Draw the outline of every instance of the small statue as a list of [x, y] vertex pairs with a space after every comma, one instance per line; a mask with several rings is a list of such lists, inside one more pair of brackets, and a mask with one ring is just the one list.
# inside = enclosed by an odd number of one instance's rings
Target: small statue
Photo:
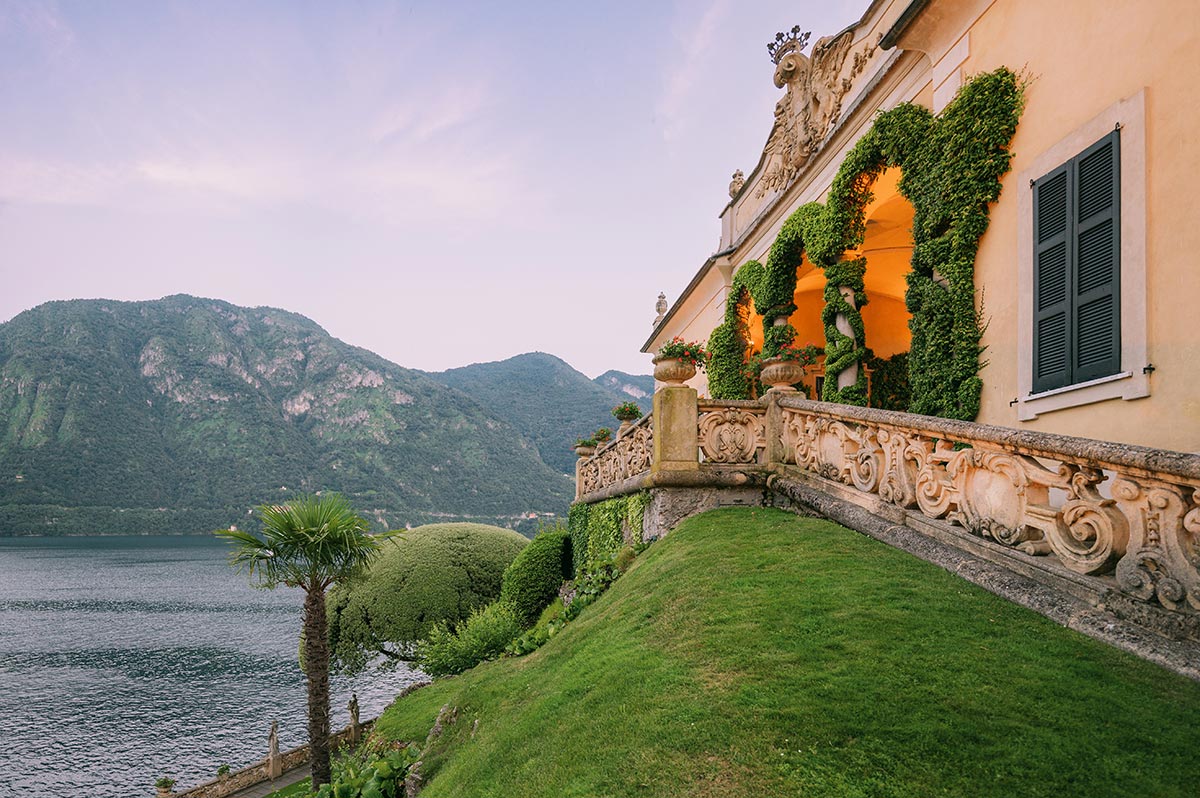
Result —
[[729, 186], [729, 194], [731, 198], [735, 198], [739, 194], [745, 183], [745, 179], [742, 170], [739, 169], [734, 172], [732, 176], [732, 180]]
[[279, 778], [282, 774], [282, 762], [279, 749], [278, 732], [278, 725], [277, 721], [273, 721], [271, 725], [268, 741], [269, 750], [266, 764], [268, 778], [272, 780]]
[[360, 735], [360, 709], [356, 693], [352, 693], [352, 698], [348, 704], [348, 708], [350, 717], [349, 736], [350, 742], [353, 744], [358, 742]]

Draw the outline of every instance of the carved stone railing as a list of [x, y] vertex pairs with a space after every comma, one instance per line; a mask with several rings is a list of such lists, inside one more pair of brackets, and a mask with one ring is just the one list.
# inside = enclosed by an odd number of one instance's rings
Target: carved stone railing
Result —
[[577, 499], [650, 472], [653, 459], [653, 416], [646, 416], [624, 430], [619, 430], [615, 439], [601, 447], [590, 457], [579, 459], [576, 469]]
[[577, 500], [589, 502], [655, 487], [723, 487], [768, 486], [768, 479], [798, 479], [903, 524], [933, 530], [966, 530], [955, 539], [986, 538], [1000, 548], [980, 543], [999, 557], [1006, 548], [1051, 564], [1053, 572], [1082, 574], [1094, 595], [1115, 591], [1130, 598], [1191, 614], [1200, 611], [1200, 455], [807, 400], [795, 394], [772, 392], [755, 402], [697, 399], [694, 390], [682, 386], [661, 388], [655, 396], [655, 418], [647, 417], [577, 465]]
[[700, 462], [725, 465], [736, 464], [766, 464], [767, 430], [766, 405], [760, 401], [717, 401], [704, 399], [698, 402], [698, 441]]
[[1064, 567], [1084, 575], [1113, 574], [1120, 591], [1137, 599], [1154, 600], [1170, 610], [1200, 610], [1200, 456], [1141, 447], [784, 397], [779, 400], [784, 458], [795, 467], [844, 484], [894, 506], [953, 524], [1026, 554], [1055, 557]]

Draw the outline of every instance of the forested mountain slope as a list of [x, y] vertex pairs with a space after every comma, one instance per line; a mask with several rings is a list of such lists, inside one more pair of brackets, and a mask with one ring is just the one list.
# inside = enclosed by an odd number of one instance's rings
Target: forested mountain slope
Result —
[[532, 442], [480, 403], [424, 375], [336, 339], [304, 316], [272, 308], [249, 308], [181, 295], [148, 302], [85, 300], [46, 303], [0, 325], [0, 534], [119, 532], [194, 532], [243, 522], [251, 506], [311, 490], [341, 490], [379, 527], [464, 518], [514, 523], [528, 512], [565, 512], [573, 484], [541, 460]]
[[[650, 411], [653, 377], [635, 377], [611, 371], [594, 381], [553, 355], [536, 352], [520, 355], [503, 361], [475, 364], [428, 375], [434, 379], [468, 394], [487, 405], [488, 409], [510, 423], [535, 443], [543, 461], [563, 473], [573, 474], [576, 456], [571, 451], [577, 437], [587, 437], [602, 425], [614, 429], [618, 425], [611, 414], [612, 407], [625, 401], [637, 401], [645, 413]], [[651, 389], [643, 396], [625, 392], [623, 385], [633, 385], [635, 391], [645, 387], [647, 380]]]

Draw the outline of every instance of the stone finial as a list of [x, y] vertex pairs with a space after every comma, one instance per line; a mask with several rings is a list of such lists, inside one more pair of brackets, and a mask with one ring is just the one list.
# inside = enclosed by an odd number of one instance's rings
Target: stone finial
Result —
[[273, 780], [279, 778], [282, 774], [282, 759], [280, 754], [278, 736], [278, 722], [273, 720], [268, 739], [268, 755], [266, 763], [267, 775], [269, 779]]
[[652, 326], [657, 327], [663, 319], [668, 309], [668, 304], [664, 293], [660, 292], [655, 307], [657, 315], [652, 324]]
[[744, 173], [739, 169], [734, 172], [729, 187], [729, 194], [731, 198], [735, 198], [740, 192], [745, 183]]

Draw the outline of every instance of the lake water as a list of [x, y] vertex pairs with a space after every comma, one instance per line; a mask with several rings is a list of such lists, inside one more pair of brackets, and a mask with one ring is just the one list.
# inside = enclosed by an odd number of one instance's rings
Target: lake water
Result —
[[[306, 743], [306, 692], [297, 654], [302, 615], [302, 591], [282, 588], [270, 591], [252, 589], [226, 562], [227, 544], [211, 536], [196, 537], [0, 538], [0, 796], [122, 798], [154, 795], [153, 782], [164, 773], [178, 780], [177, 790], [211, 778], [222, 762], [237, 768], [265, 755], [270, 722], [278, 719], [281, 750]], [[377, 715], [415, 674], [404, 670], [386, 674], [368, 674], [349, 679], [334, 676], [331, 703], [335, 728], [348, 723], [346, 705], [352, 691], [357, 691], [364, 720]]]

